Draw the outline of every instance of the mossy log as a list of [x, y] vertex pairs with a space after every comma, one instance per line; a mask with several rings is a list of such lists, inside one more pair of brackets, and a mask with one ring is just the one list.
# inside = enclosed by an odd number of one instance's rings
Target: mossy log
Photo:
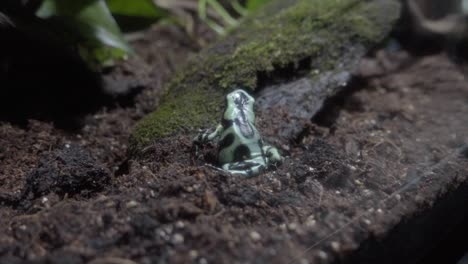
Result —
[[360, 56], [383, 40], [388, 34], [399, 16], [400, 6], [398, 1], [390, 0], [276, 0], [245, 19], [240, 26], [228, 36], [196, 55], [179, 71], [166, 88], [166, 93], [157, 109], [139, 122], [131, 138], [131, 149], [137, 151], [159, 139], [179, 133], [190, 133], [200, 128], [205, 128], [215, 124], [221, 115], [224, 102], [224, 95], [230, 91], [239, 87], [246, 87], [253, 93], [271, 80], [280, 81], [286, 78], [306, 76], [312, 73], [331, 72], [347, 57], [355, 58], [356, 50]]

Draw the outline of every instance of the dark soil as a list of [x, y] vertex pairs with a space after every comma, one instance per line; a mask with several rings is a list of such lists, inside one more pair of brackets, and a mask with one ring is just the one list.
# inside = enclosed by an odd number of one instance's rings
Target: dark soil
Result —
[[110, 83], [145, 76], [138, 84], [139, 92], [123, 105], [106, 103], [97, 111], [80, 115], [78, 129], [58, 128], [53, 118], [30, 119], [25, 126], [8, 117], [0, 123], [0, 263], [201, 263], [412, 263], [422, 257], [450, 232], [448, 227], [460, 221], [465, 212], [446, 218], [444, 208], [460, 209], [467, 186], [468, 168], [468, 84], [457, 66], [443, 54], [416, 58], [402, 51], [390, 53], [381, 50], [361, 63], [360, 80], [343, 93], [329, 99], [316, 117], [304, 125], [304, 129], [293, 142], [275, 139], [274, 123], [289, 121], [284, 117], [259, 113], [259, 126], [268, 141], [279, 147], [286, 158], [281, 166], [256, 178], [245, 179], [225, 174], [204, 163], [214, 161], [214, 148], [204, 150], [204, 159], [196, 160], [190, 144], [194, 134], [180, 135], [162, 140], [147, 148], [142, 158], [132, 159], [127, 156], [128, 137], [136, 121], [157, 106], [163, 85], [174, 71], [197, 48], [175, 28], [157, 28], [133, 44], [140, 56], [109, 75]]

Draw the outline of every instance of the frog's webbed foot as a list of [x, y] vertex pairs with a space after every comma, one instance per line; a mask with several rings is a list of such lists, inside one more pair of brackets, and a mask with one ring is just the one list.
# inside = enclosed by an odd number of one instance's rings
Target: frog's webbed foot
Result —
[[281, 163], [283, 159], [276, 148], [268, 145], [264, 146], [263, 147], [263, 152], [264, 152], [266, 156], [267, 164], [270, 164]]
[[246, 177], [252, 177], [257, 175], [264, 171], [266, 169], [264, 164], [259, 163], [254, 161], [240, 161], [242, 162], [228, 163], [223, 165], [222, 168], [226, 171], [230, 172], [232, 174], [240, 175]]

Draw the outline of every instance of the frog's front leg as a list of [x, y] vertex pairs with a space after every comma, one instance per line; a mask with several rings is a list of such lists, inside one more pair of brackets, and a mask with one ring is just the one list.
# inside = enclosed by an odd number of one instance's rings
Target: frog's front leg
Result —
[[215, 131], [211, 133], [208, 131], [205, 132], [200, 134], [195, 137], [194, 142], [196, 144], [203, 144], [213, 140], [221, 135], [223, 131], [223, 127], [221, 124], [216, 127]]
[[257, 175], [264, 171], [266, 168], [264, 163], [260, 161], [254, 160], [248, 160], [244, 161], [238, 162], [224, 164], [222, 167], [225, 171], [227, 171], [232, 174], [240, 175], [246, 177], [252, 177]]
[[214, 132], [210, 133], [208, 129], [206, 132], [198, 134], [193, 140], [193, 146], [195, 154], [195, 156], [199, 157], [199, 148], [201, 145], [213, 140], [221, 135], [223, 131], [224, 130], [222, 125], [218, 125], [215, 130]]
[[268, 145], [264, 145], [262, 148], [264, 153], [265, 153], [267, 164], [273, 164], [282, 162], [282, 158], [278, 150], [274, 147]]

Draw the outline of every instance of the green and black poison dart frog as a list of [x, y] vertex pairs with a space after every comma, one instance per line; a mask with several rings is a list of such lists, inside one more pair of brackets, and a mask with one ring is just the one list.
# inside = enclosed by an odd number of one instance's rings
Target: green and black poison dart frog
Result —
[[264, 144], [257, 129], [255, 127], [255, 120], [254, 107], [255, 99], [243, 90], [239, 89], [229, 93], [226, 97], [225, 108], [221, 123], [216, 128], [214, 132], [207, 132], [199, 134], [194, 140], [194, 144], [197, 146], [219, 138], [218, 147], [218, 161], [224, 170], [233, 174], [237, 174], [248, 177], [257, 175], [273, 164], [280, 162], [282, 158], [276, 148]]

